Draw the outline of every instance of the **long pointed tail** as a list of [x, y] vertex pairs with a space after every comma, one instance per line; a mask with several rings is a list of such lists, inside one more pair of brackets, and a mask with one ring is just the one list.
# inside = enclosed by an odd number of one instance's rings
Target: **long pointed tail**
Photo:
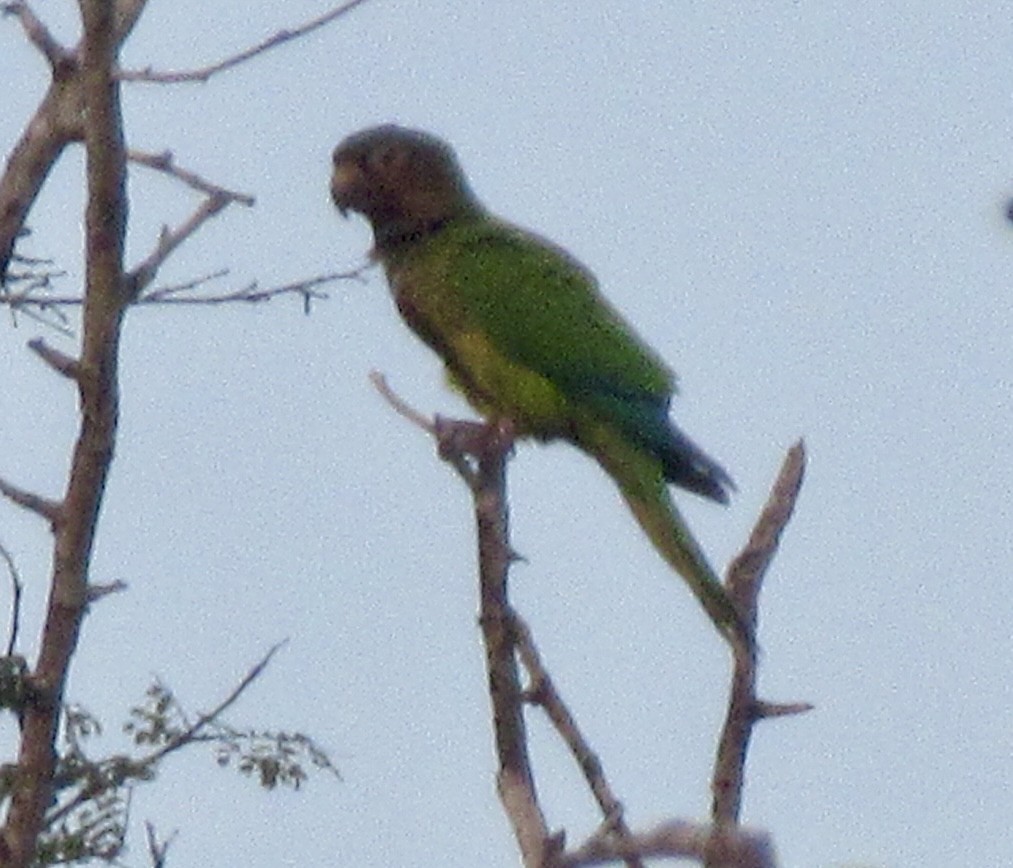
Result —
[[671, 497], [661, 464], [657, 459], [627, 441], [619, 433], [600, 427], [595, 433], [593, 447], [582, 444], [616, 482], [624, 499], [658, 552], [685, 581], [719, 631], [732, 642], [736, 636], [752, 645], [751, 632], [725, 591], [723, 585], [694, 538]]

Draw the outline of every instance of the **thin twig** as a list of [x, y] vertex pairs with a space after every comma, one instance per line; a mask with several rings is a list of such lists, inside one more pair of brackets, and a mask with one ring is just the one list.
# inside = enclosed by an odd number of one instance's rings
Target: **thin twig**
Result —
[[383, 398], [387, 401], [396, 412], [413, 424], [432, 436], [436, 437], [436, 427], [434, 422], [410, 405], [397, 395], [389, 385], [384, 374], [373, 369], [369, 374], [370, 381]]
[[256, 45], [218, 62], [196, 70], [160, 72], [149, 67], [139, 70], [119, 70], [118, 77], [123, 81], [168, 84], [195, 82], [205, 83], [214, 75], [239, 65], [271, 49], [303, 36], [327, 24], [349, 12], [367, 0], [351, 0], [294, 29], [283, 29]]
[[255, 281], [236, 291], [215, 295], [185, 297], [177, 294], [181, 288], [172, 287], [143, 294], [134, 303], [144, 305], [217, 305], [235, 302], [257, 303], [271, 300], [284, 295], [300, 295], [304, 300], [304, 309], [308, 310], [310, 301], [328, 299], [328, 294], [319, 291], [316, 287], [342, 280], [356, 280], [360, 278], [362, 269], [354, 269], [350, 271], [333, 272], [304, 279], [275, 287], [261, 289]]
[[62, 510], [62, 503], [45, 498], [20, 488], [5, 480], [0, 477], [0, 493], [19, 506], [35, 513], [48, 520], [51, 524], [56, 525], [59, 521]]
[[[374, 387], [398, 414], [433, 437], [439, 439], [438, 420], [432, 420], [421, 413], [398, 396], [389, 385], [384, 374], [373, 369], [369, 374], [369, 378]], [[453, 450], [444, 454], [441, 450], [441, 457], [453, 466], [460, 477], [472, 488], [475, 483], [475, 470], [464, 454]]]
[[[144, 292], [131, 303], [136, 306], [202, 305], [211, 306], [237, 302], [261, 303], [286, 295], [297, 295], [303, 298], [304, 306], [310, 301], [329, 299], [327, 293], [319, 291], [317, 287], [341, 280], [360, 280], [366, 266], [348, 271], [332, 272], [273, 287], [260, 288], [255, 281], [239, 289], [217, 294], [205, 295], [183, 296], [184, 291], [196, 288], [227, 273], [226, 269], [185, 283]], [[85, 302], [81, 296], [56, 296], [0, 295], [0, 305], [6, 305], [20, 312], [29, 313], [33, 307], [44, 310], [79, 307]]]
[[21, 602], [23, 586], [14, 559], [4, 545], [0, 542], [0, 555], [6, 562], [12, 585], [11, 626], [5, 656], [11, 657], [16, 649], [19, 630]]
[[256, 201], [254, 196], [225, 188], [206, 180], [196, 173], [178, 166], [172, 152], [167, 150], [160, 153], [152, 153], [130, 148], [127, 153], [129, 160], [175, 178], [191, 188], [208, 196], [222, 196], [248, 207], [254, 206]]
[[158, 840], [154, 825], [150, 821], [146, 821], [145, 826], [147, 845], [152, 868], [165, 868], [168, 849], [178, 834], [177, 830], [174, 830], [167, 838], [160, 842]]
[[215, 720], [241, 697], [250, 685], [261, 675], [277, 652], [289, 642], [287, 638], [273, 645], [260, 661], [251, 668], [237, 686], [211, 711], [202, 714], [185, 730], [158, 749], [137, 761], [139, 766], [152, 767], [166, 756], [199, 739], [202, 729]]
[[155, 249], [137, 266], [127, 274], [127, 298], [133, 302], [153, 280], [164, 262], [183, 242], [198, 231], [203, 224], [222, 211], [232, 200], [224, 195], [208, 195], [185, 222], [172, 231], [164, 227]]

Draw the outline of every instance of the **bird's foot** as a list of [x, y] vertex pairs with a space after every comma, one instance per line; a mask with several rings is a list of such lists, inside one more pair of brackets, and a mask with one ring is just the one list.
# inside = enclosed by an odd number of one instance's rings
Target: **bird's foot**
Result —
[[439, 455], [444, 461], [459, 455], [479, 458], [492, 452], [505, 454], [512, 451], [515, 438], [515, 426], [511, 420], [502, 418], [483, 423], [445, 418], [437, 415], [434, 420], [434, 426]]

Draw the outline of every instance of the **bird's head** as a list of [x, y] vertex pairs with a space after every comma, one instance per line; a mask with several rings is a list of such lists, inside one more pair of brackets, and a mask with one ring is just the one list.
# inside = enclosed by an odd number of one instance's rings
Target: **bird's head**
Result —
[[361, 213], [372, 223], [378, 247], [397, 239], [428, 232], [462, 213], [478, 207], [453, 151], [444, 141], [428, 133], [390, 124], [366, 129], [347, 137], [334, 150], [331, 183], [331, 198], [344, 217], [350, 211]]

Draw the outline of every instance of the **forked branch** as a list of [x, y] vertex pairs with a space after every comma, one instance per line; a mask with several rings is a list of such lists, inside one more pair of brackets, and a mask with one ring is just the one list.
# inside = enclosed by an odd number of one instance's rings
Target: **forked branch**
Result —
[[[644, 858], [691, 858], [711, 868], [772, 868], [776, 863], [772, 845], [765, 834], [738, 828], [746, 752], [752, 727], [761, 718], [797, 714], [812, 708], [806, 703], [773, 704], [755, 698], [756, 658], [751, 648], [736, 646], [729, 709], [715, 764], [713, 824], [676, 820], [644, 833], [633, 833], [624, 822], [622, 807], [606, 779], [599, 759], [583, 736], [542, 663], [528, 627], [512, 609], [507, 598], [507, 572], [514, 555], [509, 543], [505, 466], [513, 445], [510, 426], [427, 418], [397, 396], [379, 373], [372, 373], [371, 381], [397, 412], [438, 440], [440, 457], [451, 462], [473, 493], [478, 534], [481, 599], [480, 623], [485, 643], [496, 749], [499, 761], [498, 790], [520, 848], [524, 864], [530, 868], [573, 868], [621, 861], [631, 868], [642, 866]], [[550, 834], [539, 804], [527, 746], [521, 702], [541, 705], [572, 753], [605, 817], [601, 827], [585, 844], [567, 852], [562, 833]], [[801, 442], [791, 448], [768, 502], [745, 548], [728, 569], [728, 591], [749, 624], [756, 626], [759, 588], [791, 514], [802, 482], [805, 450]], [[530, 688], [521, 692], [518, 657], [530, 675]]]
[[[813, 708], [807, 703], [774, 704], [758, 700], [756, 691], [757, 659], [746, 649], [737, 646], [734, 650], [733, 673], [725, 722], [718, 747], [712, 784], [712, 818], [717, 829], [733, 828], [739, 821], [744, 784], [746, 755], [753, 728], [763, 718], [803, 713]], [[800, 440], [788, 452], [768, 500], [744, 548], [728, 567], [725, 587], [748, 623], [755, 626], [758, 618], [758, 598], [764, 577], [775, 553], [782, 533], [791, 517], [803, 481], [805, 462], [804, 444]], [[719, 860], [710, 865], [722, 865]]]

